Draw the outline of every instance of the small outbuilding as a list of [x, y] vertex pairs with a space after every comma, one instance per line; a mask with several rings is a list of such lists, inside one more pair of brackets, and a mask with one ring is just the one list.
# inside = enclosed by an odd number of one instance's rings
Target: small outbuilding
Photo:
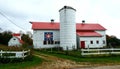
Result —
[[9, 40], [8, 45], [9, 46], [20, 46], [24, 43], [23, 42], [21, 39], [21, 34], [17, 33], [18, 34], [13, 34], [13, 37]]

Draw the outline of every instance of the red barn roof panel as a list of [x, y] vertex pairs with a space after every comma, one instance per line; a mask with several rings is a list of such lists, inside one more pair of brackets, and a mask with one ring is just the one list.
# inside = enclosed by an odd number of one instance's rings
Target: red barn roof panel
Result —
[[92, 31], [88, 32], [90, 31], [86, 32], [77, 32], [78, 37], [79, 36], [86, 37], [92, 36], [93, 37], [101, 37], [102, 35], [96, 32]]
[[[32, 23], [32, 29], [39, 29], [44, 30], [42, 29], [47, 30], [45, 29], [54, 30], [59, 30], [60, 28], [60, 23], [58, 22], [50, 23], [52, 22], [29, 22]], [[88, 24], [77, 23], [76, 26], [76, 30], [106, 30], [104, 27], [99, 24], [90, 24], [86, 23]]]

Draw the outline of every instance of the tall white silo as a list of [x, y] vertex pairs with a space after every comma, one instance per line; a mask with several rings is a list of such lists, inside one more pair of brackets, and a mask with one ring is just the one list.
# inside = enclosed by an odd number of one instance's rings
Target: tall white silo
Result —
[[60, 45], [63, 49], [64, 50], [71, 50], [76, 49], [76, 20], [75, 22], [76, 18], [75, 20], [76, 9], [73, 8], [69, 6], [65, 6], [59, 10], [60, 16]]

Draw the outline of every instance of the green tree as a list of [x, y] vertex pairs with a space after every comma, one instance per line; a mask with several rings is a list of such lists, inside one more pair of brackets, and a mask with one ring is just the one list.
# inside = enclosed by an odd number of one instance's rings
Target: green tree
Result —
[[110, 46], [115, 47], [120, 46], [120, 38], [119, 40], [116, 36], [112, 36], [106, 35], [107, 41], [107, 45]]
[[8, 45], [8, 41], [12, 38], [12, 32], [10, 31], [5, 31], [1, 33], [0, 34], [0, 44]]
[[33, 45], [33, 40], [28, 36], [30, 35], [24, 34], [23, 34], [21, 38], [24, 42], [30, 45]]

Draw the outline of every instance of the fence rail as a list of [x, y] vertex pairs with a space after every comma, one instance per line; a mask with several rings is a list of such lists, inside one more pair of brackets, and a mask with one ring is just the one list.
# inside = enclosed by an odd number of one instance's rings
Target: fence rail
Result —
[[92, 55], [105, 54], [120, 54], [120, 48], [113, 48], [101, 49], [91, 49], [87, 48], [89, 49], [81, 49], [81, 55]]
[[0, 57], [3, 58], [23, 58], [23, 60], [26, 56], [30, 55], [30, 50], [24, 51], [25, 50], [21, 51], [5, 51], [1, 50], [0, 53]]

